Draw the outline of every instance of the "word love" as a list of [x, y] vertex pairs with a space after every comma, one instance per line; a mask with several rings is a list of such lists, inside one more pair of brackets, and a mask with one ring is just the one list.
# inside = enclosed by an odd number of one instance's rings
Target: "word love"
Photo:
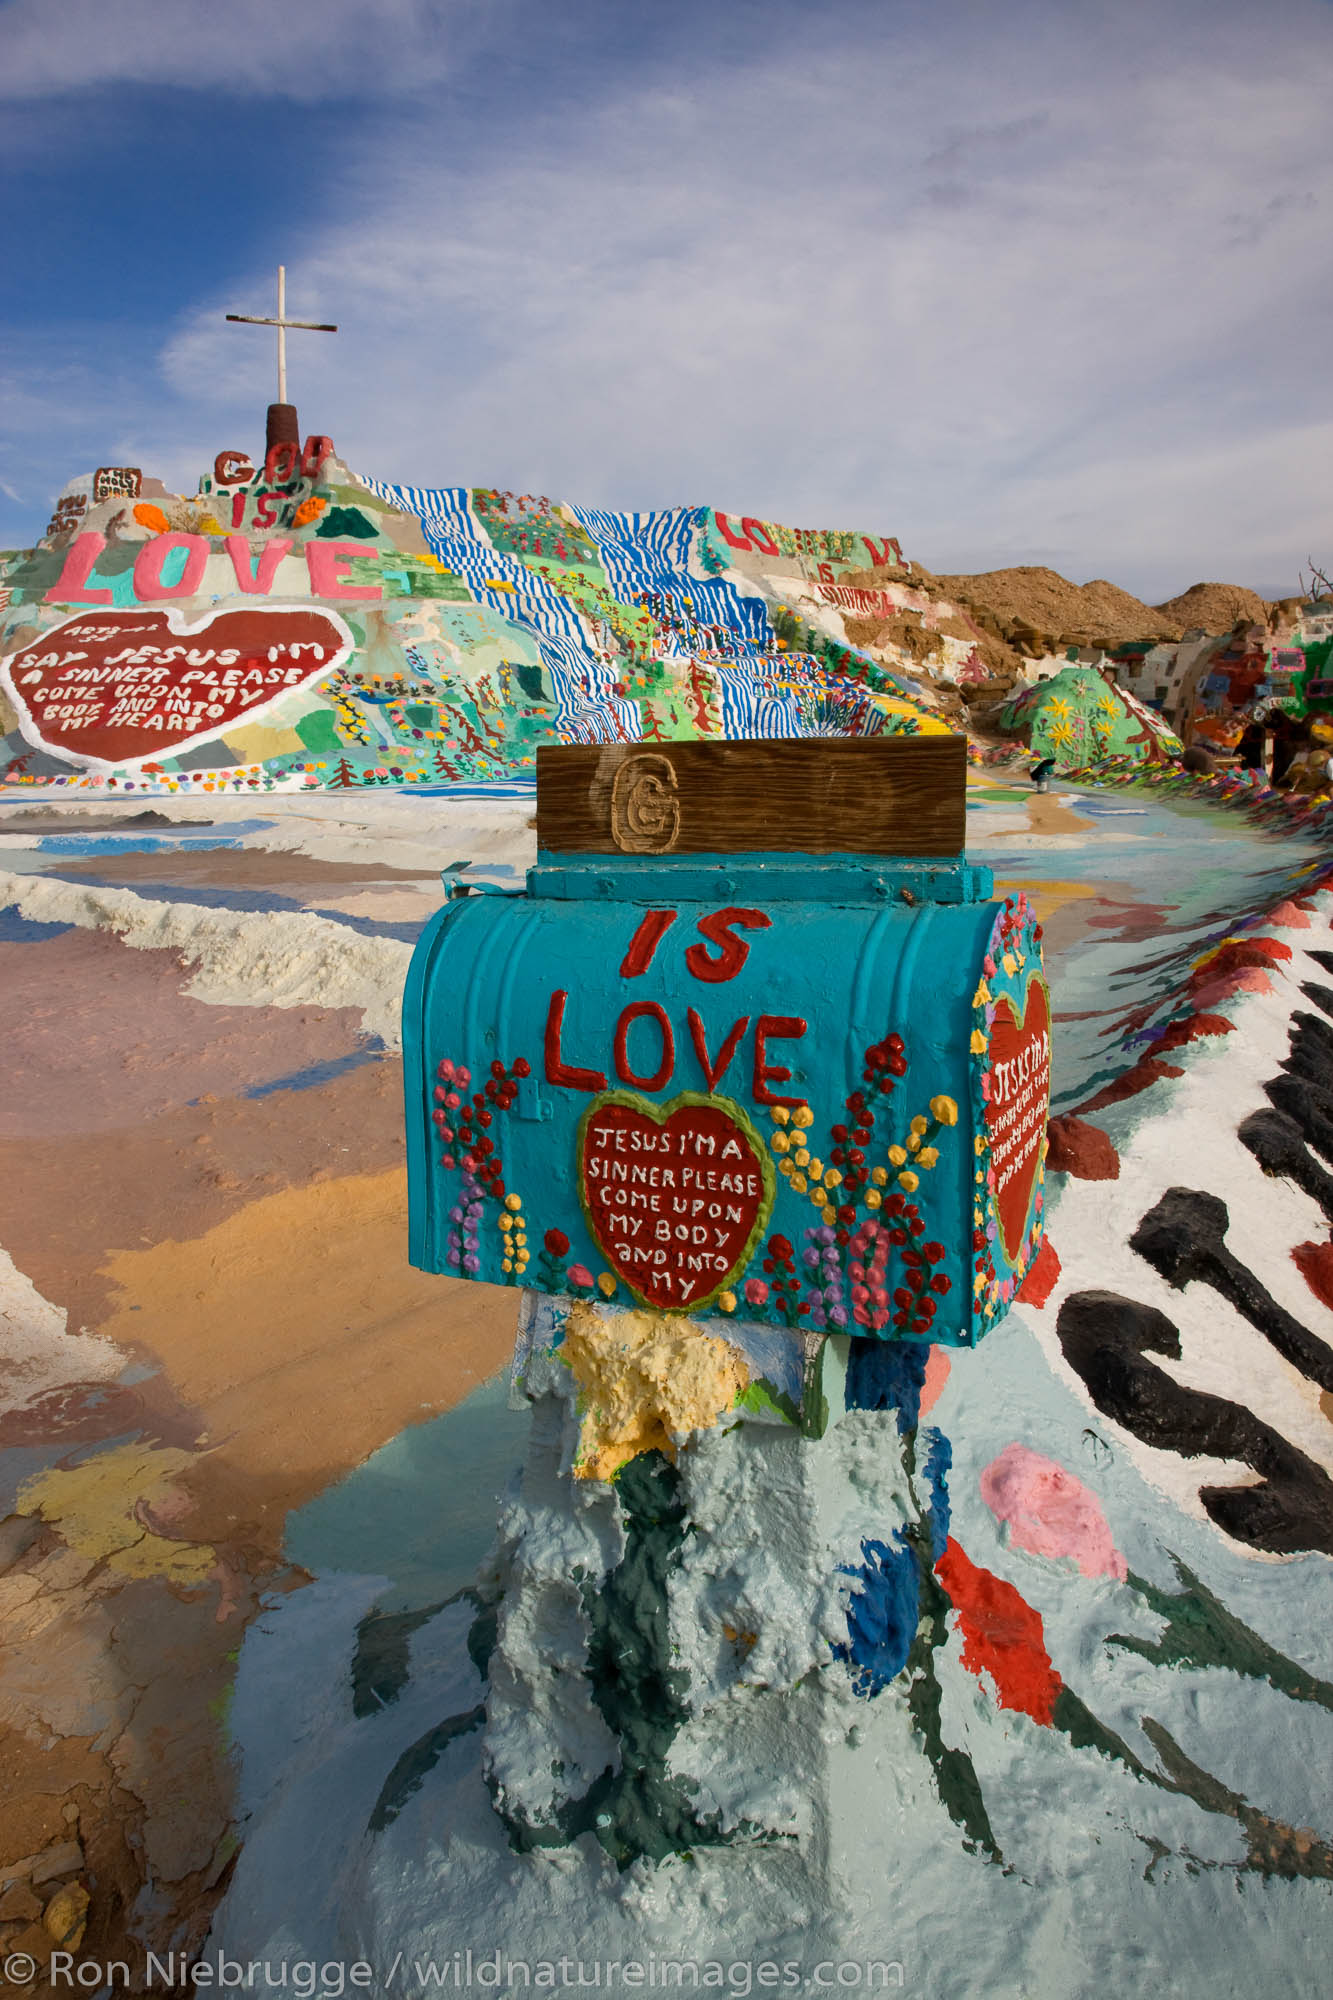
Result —
[[[653, 1093], [667, 1087], [676, 1073], [676, 1035], [665, 1009], [658, 1002], [637, 1002], [623, 1007], [612, 1035], [611, 1063], [619, 1082]], [[763, 1014], [755, 1020], [750, 1063], [751, 1097], [758, 1104], [798, 1106], [804, 1098], [774, 1094], [770, 1084], [791, 1081], [792, 1070], [768, 1061], [771, 1040], [804, 1038], [808, 1028], [804, 1018]], [[606, 1090], [610, 1081], [606, 1071], [567, 1061], [564, 1051], [564, 1019], [569, 993], [559, 988], [550, 995], [544, 1034], [545, 1078], [555, 1086], [592, 1093]], [[697, 1009], [686, 1009], [685, 1024], [699, 1070], [708, 1091], [715, 1091], [737, 1057], [750, 1028], [750, 1015], [738, 1017], [710, 1050], [707, 1029]], [[630, 1033], [640, 1021], [645, 1025], [636, 1039], [637, 1057], [631, 1057]]]
[[257, 714], [286, 692], [336, 670], [351, 654], [353, 637], [337, 614], [306, 606], [259, 606], [215, 612], [189, 625], [172, 611], [126, 609], [64, 620], [0, 664], [5, 685], [26, 718], [25, 733], [42, 746], [91, 764], [112, 765], [168, 755], [201, 738], [216, 736]]
[[[144, 542], [133, 567], [134, 596], [142, 603], [188, 598], [202, 593], [215, 544], [209, 536], [167, 531]], [[381, 600], [382, 586], [357, 586], [346, 583], [343, 573], [356, 557], [365, 555], [365, 546], [357, 542], [311, 539], [301, 545], [311, 596], [337, 600]], [[92, 583], [94, 569], [108, 542], [104, 535], [91, 531], [78, 535], [69, 546], [59, 579], [45, 594], [47, 602], [113, 605], [113, 592]], [[229, 535], [223, 538], [223, 550], [231, 568], [224, 585], [244, 595], [267, 595], [272, 591], [278, 567], [294, 546], [291, 537], [269, 540], [256, 559], [245, 536]], [[183, 549], [185, 558], [179, 575], [170, 584], [162, 580], [170, 557]]]
[[1007, 996], [998, 1001], [991, 1031], [991, 1093], [985, 1113], [995, 1185], [994, 1196], [1004, 1250], [1012, 1264], [1020, 1253], [1045, 1130], [1050, 1086], [1050, 996], [1043, 981], [1035, 977], [1029, 982], [1021, 1027]]
[[581, 1124], [578, 1161], [580, 1193], [591, 1234], [608, 1262], [643, 1303], [664, 1310], [687, 1310], [715, 1294], [749, 1259], [773, 1203], [772, 1169], [761, 1142], [739, 1110], [685, 1093], [661, 1108], [619, 1094], [591, 1107]]

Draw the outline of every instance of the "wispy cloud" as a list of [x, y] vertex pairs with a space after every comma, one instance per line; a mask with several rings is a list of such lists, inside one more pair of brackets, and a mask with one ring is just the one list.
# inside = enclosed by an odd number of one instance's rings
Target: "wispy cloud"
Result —
[[[765, 10], [766, 35], [723, 64], [698, 10], [688, 10], [672, 63], [580, 55], [520, 98], [505, 87], [425, 113], [410, 107], [348, 132], [341, 168], [287, 273], [292, 310], [342, 325], [338, 338], [291, 336], [291, 389], [306, 418], [366, 470], [424, 485], [490, 481], [602, 505], [644, 507], [696, 499], [789, 521], [876, 527], [939, 570], [1046, 561], [1081, 580], [1099, 573], [1158, 599], [1210, 574], [1283, 591], [1293, 566], [1333, 540], [1325, 489], [1326, 328], [1333, 319], [1333, 277], [1311, 245], [1333, 208], [1333, 11], [1305, 0], [1259, 19], [1237, 4], [1136, 6], [1075, 26], [1066, 7], [1028, 0], [1010, 9], [936, 3], [852, 8], [835, 40], [804, 10]], [[161, 353], [167, 403], [137, 424], [172, 457], [199, 437], [252, 446], [273, 379], [268, 336], [224, 325], [225, 310], [263, 310], [272, 274], [257, 264], [242, 302], [230, 291], [199, 300]]]
[[450, 31], [462, 10], [457, 0], [236, 0], [216, 5], [164, 5], [157, 0], [8, 0], [0, 10], [0, 98], [47, 98], [115, 83], [271, 94], [307, 101], [349, 93], [362, 96], [373, 90], [413, 90], [444, 73], [450, 58]]

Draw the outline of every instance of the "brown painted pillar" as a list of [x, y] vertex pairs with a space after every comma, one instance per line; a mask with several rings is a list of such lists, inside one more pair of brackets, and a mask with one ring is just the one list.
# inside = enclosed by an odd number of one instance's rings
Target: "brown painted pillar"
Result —
[[300, 445], [300, 435], [298, 415], [294, 404], [275, 403], [268, 406], [266, 432], [266, 453], [277, 444], [287, 444]]

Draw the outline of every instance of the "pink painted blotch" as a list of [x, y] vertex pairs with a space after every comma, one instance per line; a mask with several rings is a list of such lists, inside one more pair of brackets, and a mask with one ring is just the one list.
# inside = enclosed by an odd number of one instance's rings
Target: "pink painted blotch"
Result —
[[[134, 564], [133, 582], [136, 598], [141, 602], [177, 599], [195, 595], [201, 589], [211, 549], [208, 537], [178, 532], [168, 532], [154, 536], [144, 543]], [[162, 583], [162, 572], [168, 553], [179, 548], [186, 550], [186, 562], [178, 582], [168, 586]]]
[[1127, 1573], [1126, 1559], [1116, 1548], [1100, 1501], [1068, 1470], [1017, 1441], [1008, 1446], [981, 1474], [979, 1483], [982, 1498], [1000, 1522], [1008, 1526], [1013, 1543], [1027, 1552], [1054, 1559], [1072, 1558], [1083, 1576], [1107, 1575], [1123, 1581]]
[[61, 573], [55, 584], [45, 594], [45, 601], [80, 603], [111, 604], [114, 596], [110, 589], [92, 589], [88, 587], [88, 580], [95, 563], [106, 547], [106, 537], [99, 532], [89, 531], [77, 536], [67, 550]]
[[341, 574], [356, 556], [366, 553], [365, 546], [355, 541], [312, 540], [306, 541], [305, 550], [312, 596], [346, 600], [380, 600], [383, 594], [381, 586], [353, 586], [345, 582]]
[[278, 538], [266, 543], [253, 564], [248, 539], [239, 535], [228, 535], [225, 539], [225, 548], [231, 560], [238, 589], [245, 594], [266, 594], [270, 591], [278, 566], [293, 546], [291, 538]]

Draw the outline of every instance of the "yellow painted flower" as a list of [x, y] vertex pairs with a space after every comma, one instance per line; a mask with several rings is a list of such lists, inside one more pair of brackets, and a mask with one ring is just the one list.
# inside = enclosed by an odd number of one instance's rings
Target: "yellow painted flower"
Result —
[[910, 1122], [909, 1131], [919, 1136], [924, 1134], [928, 1130], [929, 1120], [925, 1117], [917, 1114]]
[[896, 1167], [901, 1167], [905, 1165], [908, 1157], [906, 1150], [902, 1146], [894, 1145], [888, 1148], [887, 1157], [891, 1164]]
[[773, 1151], [778, 1154], [785, 1154], [790, 1150], [791, 1142], [787, 1134], [779, 1130], [770, 1135], [770, 1144]]
[[937, 1163], [939, 1156], [938, 1151], [935, 1147], [923, 1147], [917, 1156], [917, 1165], [926, 1170], [932, 1169]]
[[823, 1175], [823, 1164], [817, 1157], [810, 1159], [807, 1170], [810, 1181], [819, 1181]]
[[799, 1194], [807, 1192], [809, 1183], [802, 1173], [793, 1173], [791, 1183], [793, 1190]]
[[735, 1312], [737, 1305], [737, 1299], [735, 1293], [729, 1290], [725, 1290], [718, 1295], [717, 1302], [720, 1310], [729, 1313]]
[[908, 1150], [913, 1153], [917, 1152], [921, 1146], [921, 1134], [914, 1132], [909, 1132], [906, 1142]]
[[821, 1212], [823, 1222], [827, 1225], [832, 1225], [836, 1222], [837, 1216], [837, 1210], [831, 1205], [825, 1205]]
[[824, 1175], [824, 1182], [827, 1187], [833, 1188], [841, 1184], [843, 1177], [841, 1171], [835, 1168], [829, 1168]]
[[795, 1171], [791, 1158], [783, 1158], [778, 1161], [778, 1170], [785, 1178], [792, 1179]]
[[933, 1117], [939, 1124], [953, 1126], [958, 1120], [958, 1106], [952, 1098], [946, 1095], [933, 1097], [930, 1103], [930, 1110]]
[[525, 1234], [520, 1228], [514, 1231], [512, 1242], [521, 1250], [526, 1243], [527, 1239]]
[[887, 1183], [888, 1177], [886, 1168], [878, 1166], [872, 1169], [870, 1178], [874, 1185], [881, 1188]]
[[867, 1207], [873, 1209], [880, 1208], [883, 1198], [878, 1188], [870, 1187], [865, 1191], [864, 1198]]
[[787, 1106], [779, 1104], [771, 1108], [771, 1118], [774, 1123], [780, 1126], [785, 1126], [789, 1120], [789, 1110]]
[[905, 1170], [897, 1176], [898, 1185], [907, 1193], [915, 1192], [919, 1185], [919, 1176], [910, 1170]]
[[972, 1004], [975, 1008], [989, 1003], [992, 996], [984, 978], [979, 984], [974, 994]]
[[513, 1261], [507, 1257], [502, 1260], [502, 1269], [506, 1272], [512, 1272], [514, 1267]]
[[806, 1168], [810, 1161], [810, 1154], [805, 1147], [801, 1146], [791, 1155], [795, 1163], [799, 1168]]
[[521, 1197], [514, 1191], [505, 1196], [505, 1207], [512, 1213], [518, 1212], [522, 1205]]
[[792, 1113], [791, 1123], [796, 1126], [803, 1129], [807, 1129], [813, 1125], [814, 1120], [813, 1113], [808, 1104], [801, 1104]]
[[503, 1232], [508, 1232], [512, 1230], [514, 1226], [513, 1217], [507, 1214], [501, 1214], [498, 1220], [498, 1227]]
[[970, 1040], [970, 1052], [978, 1055], [985, 1053], [988, 1046], [986, 1035], [980, 1030], [974, 1030]]
[[983, 1154], [986, 1149], [986, 1140], [983, 1134], [979, 1133], [974, 1138], [974, 1153], [979, 1157]]
[[1002, 961], [1004, 970], [1011, 976], [1015, 975], [1017, 968], [1016, 961], [1012, 952], [1004, 954]]
[[617, 1290], [617, 1281], [614, 1275], [604, 1270], [598, 1277], [597, 1284], [600, 1291], [609, 1299]]

